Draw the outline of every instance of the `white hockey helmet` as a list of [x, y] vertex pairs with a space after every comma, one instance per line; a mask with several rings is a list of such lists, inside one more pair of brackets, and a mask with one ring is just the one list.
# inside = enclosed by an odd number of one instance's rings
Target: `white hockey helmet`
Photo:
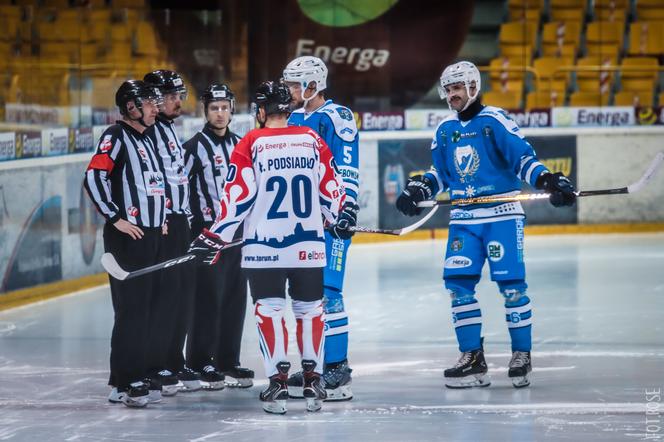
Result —
[[304, 101], [309, 101], [321, 91], [325, 90], [328, 70], [325, 64], [320, 58], [312, 56], [302, 56], [292, 60], [286, 67], [283, 72], [283, 80], [286, 82], [296, 82], [300, 84], [304, 91], [312, 82], [315, 82], [316, 87], [313, 95]]
[[[461, 61], [445, 68], [440, 78], [438, 90], [441, 98], [447, 101], [449, 107], [452, 109], [445, 88], [447, 86], [458, 83], [464, 83], [469, 99], [462, 111], [468, 108], [468, 106], [476, 100], [479, 95], [481, 88], [481, 80], [480, 73], [476, 66], [472, 63], [467, 61]], [[471, 96], [470, 89], [473, 82], [475, 83], [475, 94]]]

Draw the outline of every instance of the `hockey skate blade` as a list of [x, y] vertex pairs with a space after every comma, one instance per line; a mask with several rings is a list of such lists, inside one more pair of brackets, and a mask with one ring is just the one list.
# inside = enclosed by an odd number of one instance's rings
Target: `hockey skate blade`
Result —
[[510, 378], [514, 387], [518, 389], [519, 388], [524, 388], [529, 386], [530, 384], [530, 380], [529, 382], [528, 376], [519, 376], [515, 377]]
[[179, 383], [178, 384], [168, 385], [162, 385], [162, 395], [168, 397], [175, 396], [178, 392], [180, 390]]
[[327, 397], [325, 401], [329, 402], [344, 401], [348, 401], [353, 398], [353, 394], [351, 388], [350, 383], [339, 387], [335, 389], [326, 389]]
[[285, 414], [287, 411], [287, 400], [277, 400], [263, 403], [263, 408], [265, 412], [273, 414]]
[[321, 400], [317, 398], [305, 398], [306, 400], [306, 410], [310, 412], [316, 412], [320, 410], [321, 410], [322, 406], [322, 400]]
[[203, 390], [208, 391], [218, 391], [223, 390], [225, 386], [225, 382], [224, 381], [214, 382], [202, 381], [201, 379], [200, 383]]
[[137, 397], [131, 397], [128, 395], [124, 395], [126, 396], [122, 399], [122, 403], [126, 406], [130, 408], [142, 408], [146, 407], [149, 401], [148, 395], [141, 396]]
[[477, 375], [473, 375], [467, 376], [460, 378], [445, 378], [445, 387], [453, 389], [465, 389], [477, 387], [481, 388], [488, 387], [491, 383], [490, 378], [482, 373]]
[[106, 272], [116, 279], [121, 280], [125, 280], [130, 273], [121, 268], [114, 257], [111, 253], [104, 253], [101, 258], [101, 263]]
[[230, 377], [226, 374], [225, 386], [229, 388], [249, 388], [253, 386], [253, 380], [250, 378], [236, 378]]
[[196, 380], [197, 381], [179, 381], [178, 385], [179, 389], [180, 392], [189, 393], [191, 392], [195, 392], [201, 390], [202, 386], [200, 381]]
[[148, 397], [148, 403], [160, 403], [162, 400], [162, 391], [160, 390], [150, 390], [147, 399]]

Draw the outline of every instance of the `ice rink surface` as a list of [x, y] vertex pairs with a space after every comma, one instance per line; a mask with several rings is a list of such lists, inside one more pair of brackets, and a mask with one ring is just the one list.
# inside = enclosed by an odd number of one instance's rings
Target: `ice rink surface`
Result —
[[[533, 303], [534, 369], [531, 388], [515, 390], [507, 378], [510, 350], [501, 297], [495, 285], [485, 278], [478, 287], [478, 297], [483, 310], [485, 347], [492, 385], [486, 389], [448, 390], [443, 387], [443, 369], [452, 365], [458, 356], [450, 315], [449, 299], [442, 287], [441, 275], [444, 247], [442, 240], [354, 246], [350, 252], [346, 302], [351, 321], [350, 352], [355, 398], [349, 402], [325, 403], [321, 413], [306, 413], [302, 401], [291, 400], [285, 417], [263, 413], [257, 394], [265, 385], [253, 320], [248, 310], [242, 362], [257, 371], [256, 385], [252, 389], [180, 394], [141, 411], [107, 403], [107, 377], [112, 311], [108, 286], [0, 314], [0, 440], [41, 441], [363, 441], [523, 441], [546, 440], [587, 441], [664, 440], [664, 234], [526, 237], [526, 253], [529, 293]], [[291, 338], [291, 362], [297, 362], [297, 348]]]

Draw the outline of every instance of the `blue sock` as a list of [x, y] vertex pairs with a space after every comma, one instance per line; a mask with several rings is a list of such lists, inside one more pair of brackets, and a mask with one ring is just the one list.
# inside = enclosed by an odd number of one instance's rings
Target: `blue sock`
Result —
[[480, 341], [482, 320], [480, 307], [478, 302], [473, 296], [452, 300], [452, 316], [460, 351], [465, 352], [479, 349], [482, 346]]
[[506, 301], [505, 305], [506, 313], [506, 320], [511, 338], [512, 346], [512, 351], [531, 351], [532, 345], [532, 333], [531, 320], [532, 314], [529, 296], [524, 295], [514, 302]]

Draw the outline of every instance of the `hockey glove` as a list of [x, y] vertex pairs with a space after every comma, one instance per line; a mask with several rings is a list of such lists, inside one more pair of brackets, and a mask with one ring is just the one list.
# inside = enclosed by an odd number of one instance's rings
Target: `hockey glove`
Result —
[[224, 248], [225, 244], [218, 236], [207, 229], [203, 229], [200, 235], [191, 243], [187, 252], [189, 254], [193, 254], [197, 255], [197, 260], [208, 265], [213, 265], [218, 261], [221, 250]]
[[332, 225], [329, 229], [330, 233], [334, 238], [344, 240], [350, 239], [355, 233], [349, 229], [357, 225], [357, 215], [359, 211], [359, 206], [352, 202], [346, 202], [339, 214], [336, 224]]
[[536, 183], [536, 187], [550, 193], [549, 201], [554, 207], [569, 206], [575, 205], [576, 197], [575, 189], [570, 180], [560, 172], [554, 174], [548, 173], [544, 173], [539, 176]]
[[396, 206], [399, 211], [405, 215], [410, 216], [419, 215], [425, 209], [417, 207], [418, 203], [432, 198], [433, 194], [433, 184], [430, 179], [422, 175], [416, 175], [409, 180], [406, 187], [396, 201]]

